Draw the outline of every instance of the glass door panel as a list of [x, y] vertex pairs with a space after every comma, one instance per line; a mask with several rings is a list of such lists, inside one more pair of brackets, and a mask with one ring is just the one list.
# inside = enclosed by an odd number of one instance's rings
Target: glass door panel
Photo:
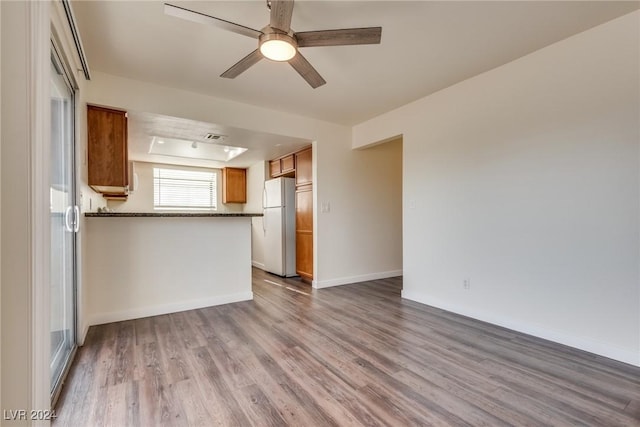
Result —
[[74, 93], [54, 52], [52, 58], [51, 87], [51, 169], [50, 183], [51, 269], [50, 297], [51, 353], [51, 391], [53, 396], [57, 391], [75, 348], [75, 328], [76, 308], [75, 293], [76, 271], [76, 236], [79, 212], [75, 200], [74, 97]]

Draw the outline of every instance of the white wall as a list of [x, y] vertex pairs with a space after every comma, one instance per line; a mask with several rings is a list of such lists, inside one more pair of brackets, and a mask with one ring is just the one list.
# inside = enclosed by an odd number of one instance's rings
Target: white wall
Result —
[[244, 204], [234, 203], [223, 204], [222, 199], [222, 178], [221, 169], [212, 169], [183, 166], [168, 165], [153, 163], [140, 162], [135, 161], [135, 170], [138, 177], [138, 187], [124, 202], [111, 200], [107, 202], [108, 207], [118, 212], [154, 212], [154, 194], [153, 171], [154, 167], [175, 168], [187, 170], [215, 171], [217, 181], [217, 202], [218, 204], [216, 212], [220, 213], [239, 212], [244, 212]]
[[87, 285], [91, 290], [87, 308], [87, 324], [98, 324], [252, 299], [250, 255], [250, 219], [236, 217], [208, 218], [186, 218], [88, 217], [86, 232], [88, 254], [86, 262]]
[[[2, 257], [1, 250], [2, 245], [0, 243], [0, 319], [2, 319], [2, 313], [1, 309], [2, 305], [2, 294], [1, 277], [2, 279], [1, 261]], [[2, 83], [1, 85], [2, 77], [2, 55], [0, 55], [0, 100], [2, 99]], [[0, 378], [2, 378], [2, 341], [0, 338]], [[2, 223], [2, 201], [1, 184], [0, 187], [0, 226]], [[0, 46], [2, 45], [1, 41], [2, 39], [1, 23], [2, 21], [2, 9], [0, 6]], [[0, 135], [2, 135], [2, 125], [1, 127], [2, 119], [2, 107], [0, 102]], [[0, 409], [5, 407], [2, 404], [2, 387], [0, 382]], [[0, 175], [1, 177], [2, 162], [1, 151], [0, 147]], [[0, 228], [0, 242], [2, 241], [1, 236], [1, 225]], [[0, 52], [2, 51], [1, 46], [0, 48]], [[1, 325], [0, 330], [1, 332]]]
[[[258, 162], [247, 169], [247, 203], [245, 207], [245, 212], [252, 213], [261, 213], [263, 210], [262, 202], [264, 182], [268, 177], [268, 166], [267, 162]], [[252, 217], [252, 265], [259, 268], [264, 269], [264, 242], [263, 217]]]
[[[45, 267], [49, 258], [48, 238], [49, 128], [50, 123], [49, 96], [49, 2], [1, 2], [1, 42], [2, 134], [0, 177], [2, 199], [1, 208], [1, 290], [2, 296], [1, 323], [1, 371], [2, 409], [49, 409], [49, 372], [48, 271]], [[28, 420], [21, 425], [32, 424]], [[10, 421], [2, 424], [17, 424]]]
[[[316, 213], [327, 227], [340, 232], [332, 239], [323, 239], [318, 256], [322, 266], [333, 266], [336, 279], [319, 279], [315, 286], [319, 288], [375, 279], [402, 275], [402, 139], [395, 140], [360, 150], [336, 150], [332, 152], [323, 152], [317, 170], [331, 170], [331, 174], [325, 177], [324, 185], [320, 188]], [[329, 212], [323, 212], [321, 204], [328, 204]], [[348, 248], [342, 247], [349, 241]], [[368, 266], [377, 266], [373, 270]]]
[[[29, 189], [25, 180], [9, 187], [8, 183], [15, 179], [12, 174], [17, 173], [19, 178], [26, 178], [27, 165], [29, 161], [27, 145], [29, 128], [26, 100], [28, 80], [26, 54], [20, 55], [20, 48], [27, 50], [26, 29], [21, 31], [17, 26], [28, 21], [28, 10], [24, 5], [3, 3], [2, 8], [2, 83], [2, 161], [0, 182], [2, 186], [2, 283], [2, 334], [2, 391], [4, 408], [23, 407], [31, 407], [31, 391], [28, 383], [32, 377], [29, 365], [32, 355], [29, 350], [31, 314], [30, 289], [32, 282], [29, 278], [29, 264], [30, 252], [28, 235], [29, 229], [28, 218], [19, 219], [28, 209], [28, 197]], [[15, 242], [12, 248], [8, 247], [10, 237]], [[13, 38], [13, 44], [8, 43], [9, 36]]]
[[[400, 133], [404, 142], [404, 297], [577, 347], [640, 366], [640, 191], [639, 174], [640, 108], [639, 11], [570, 38], [355, 127], [353, 144], [355, 148]], [[463, 279], [470, 279], [470, 290], [463, 290]]]

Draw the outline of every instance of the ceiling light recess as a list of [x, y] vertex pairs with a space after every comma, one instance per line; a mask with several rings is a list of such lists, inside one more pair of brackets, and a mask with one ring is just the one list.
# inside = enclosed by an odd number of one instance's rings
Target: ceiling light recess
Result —
[[262, 34], [259, 39], [260, 43], [260, 51], [265, 58], [275, 61], [281, 62], [290, 60], [297, 54], [297, 44], [294, 38], [287, 34], [275, 32]]
[[[149, 147], [148, 154], [166, 156], [216, 161], [223, 162], [227, 162], [246, 152], [247, 148], [228, 145], [222, 145], [208, 141], [199, 141], [165, 137], [154, 136]], [[165, 143], [159, 144], [160, 139]]]

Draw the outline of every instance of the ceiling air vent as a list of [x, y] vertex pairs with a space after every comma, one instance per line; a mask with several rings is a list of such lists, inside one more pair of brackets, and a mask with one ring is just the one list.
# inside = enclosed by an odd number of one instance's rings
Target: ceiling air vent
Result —
[[226, 135], [217, 134], [211, 133], [207, 133], [204, 138], [205, 140], [210, 141], [220, 141], [225, 139], [226, 137]]

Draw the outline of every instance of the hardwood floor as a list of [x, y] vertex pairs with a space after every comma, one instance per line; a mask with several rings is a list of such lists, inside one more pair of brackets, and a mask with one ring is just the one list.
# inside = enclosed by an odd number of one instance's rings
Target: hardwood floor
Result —
[[532, 426], [545, 425], [640, 426], [640, 369], [625, 364], [401, 299], [401, 278], [379, 280], [317, 291], [295, 279], [285, 280], [254, 269], [254, 301], [226, 305], [92, 327], [76, 359], [58, 404], [56, 426], [216, 426], [242, 426], [447, 425]]

